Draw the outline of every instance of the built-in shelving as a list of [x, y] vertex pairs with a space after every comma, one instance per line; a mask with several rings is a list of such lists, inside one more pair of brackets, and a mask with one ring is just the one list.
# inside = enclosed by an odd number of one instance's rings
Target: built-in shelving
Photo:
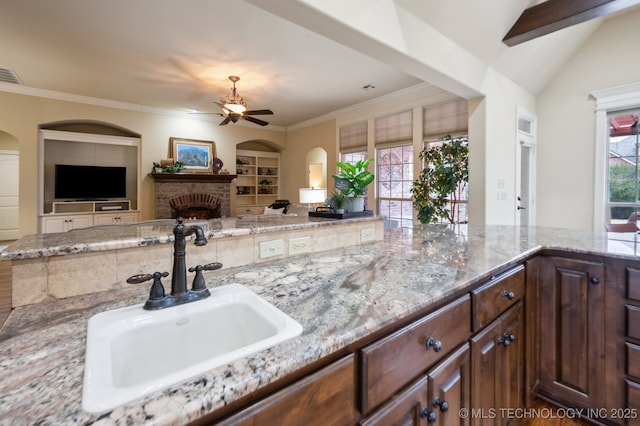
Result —
[[280, 166], [280, 154], [275, 152], [270, 152], [246, 150], [237, 150], [236, 155], [236, 214], [256, 214], [261, 213], [264, 207], [269, 205], [276, 201], [279, 197], [279, 192], [280, 184], [279, 180]]

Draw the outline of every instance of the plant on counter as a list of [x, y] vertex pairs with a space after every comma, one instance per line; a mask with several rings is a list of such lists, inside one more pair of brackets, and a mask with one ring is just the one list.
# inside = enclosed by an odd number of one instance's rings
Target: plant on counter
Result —
[[443, 218], [454, 224], [456, 219], [455, 208], [458, 201], [462, 199], [466, 192], [469, 172], [468, 167], [468, 138], [446, 136], [441, 139], [441, 143], [428, 145], [420, 152], [420, 158], [425, 166], [417, 179], [413, 181], [411, 190], [414, 207], [418, 212], [417, 218], [422, 223], [437, 223]]
[[371, 158], [367, 160], [359, 160], [354, 164], [347, 162], [336, 162], [336, 165], [343, 171], [340, 173], [332, 175], [335, 179], [342, 180], [347, 182], [347, 187], [343, 190], [347, 196], [364, 196], [366, 189], [366, 187], [374, 181], [374, 174], [366, 170], [370, 163], [375, 160]]
[[336, 210], [336, 213], [340, 213], [344, 211], [344, 207], [346, 200], [347, 196], [343, 190], [334, 190], [329, 197], [329, 202], [332, 207]]

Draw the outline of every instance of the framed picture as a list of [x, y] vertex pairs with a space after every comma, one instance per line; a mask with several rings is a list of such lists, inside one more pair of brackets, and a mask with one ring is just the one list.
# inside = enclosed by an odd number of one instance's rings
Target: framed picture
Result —
[[177, 162], [182, 162], [185, 166], [183, 171], [189, 173], [213, 173], [212, 162], [216, 155], [215, 148], [215, 143], [211, 141], [196, 140], [170, 137], [170, 149], [169, 156], [173, 158]]

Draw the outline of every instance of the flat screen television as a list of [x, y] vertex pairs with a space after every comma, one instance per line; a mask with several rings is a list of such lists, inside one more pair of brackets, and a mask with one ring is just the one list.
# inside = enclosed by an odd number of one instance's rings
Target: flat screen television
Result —
[[126, 197], [126, 167], [109, 166], [71, 165], [59, 164], [55, 164], [55, 191], [54, 195], [56, 199], [91, 200], [100, 200]]

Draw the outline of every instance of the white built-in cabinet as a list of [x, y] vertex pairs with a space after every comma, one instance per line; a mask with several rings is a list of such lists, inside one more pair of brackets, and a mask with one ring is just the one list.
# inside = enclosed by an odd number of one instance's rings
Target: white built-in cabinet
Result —
[[236, 150], [236, 215], [251, 214], [262, 214], [264, 210], [264, 206], [268, 206], [275, 202], [279, 198], [280, 178], [280, 154], [276, 152], [271, 152], [248, 150]]
[[[138, 208], [138, 197], [140, 185], [140, 138], [41, 129], [39, 134], [38, 181], [39, 233], [61, 232], [98, 225], [113, 225], [136, 222], [140, 220]], [[55, 164], [67, 164], [109, 166], [123, 166], [127, 168], [126, 198], [101, 201], [79, 201], [55, 199]]]

